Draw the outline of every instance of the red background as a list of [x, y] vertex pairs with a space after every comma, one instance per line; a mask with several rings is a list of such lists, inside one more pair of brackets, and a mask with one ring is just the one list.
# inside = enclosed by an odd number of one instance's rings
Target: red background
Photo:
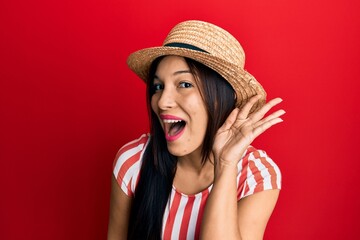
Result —
[[236, 0], [204, 1], [118, 1], [114, 0], [36, 1], [14, 0], [0, 3], [1, 34], [0, 39], [0, 187], [0, 239], [104, 239], [107, 231], [111, 169], [114, 156], [121, 145], [139, 136], [148, 129], [144, 95], [145, 86], [126, 66], [126, 57], [135, 50], [160, 44], [172, 26], [182, 20], [199, 19], [212, 22], [228, 30], [241, 41], [247, 55], [246, 68], [263, 84], [270, 98], [281, 96], [284, 100], [282, 106], [287, 112], [284, 123], [275, 127], [255, 141], [254, 145], [267, 151], [281, 168], [283, 175], [283, 190], [266, 232], [265, 239], [354, 239], [360, 235], [359, 155], [359, 117], [360, 36], [360, 2], [356, 0], [313, 1], [307, 0], [240, 1]]

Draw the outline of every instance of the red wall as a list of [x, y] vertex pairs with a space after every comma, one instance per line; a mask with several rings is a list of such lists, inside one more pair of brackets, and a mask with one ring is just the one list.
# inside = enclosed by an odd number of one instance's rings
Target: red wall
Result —
[[246, 68], [263, 84], [270, 98], [280, 96], [285, 100], [282, 105], [287, 111], [284, 123], [273, 128], [254, 143], [258, 148], [264, 148], [281, 167], [283, 175], [283, 187], [278, 204], [268, 226], [265, 239], [354, 239], [360, 235], [360, 199], [358, 181], [360, 158], [357, 154], [360, 141], [359, 85], [360, 69], [360, 2], [355, 0], [314, 1], [306, 0], [285, 1], [277, 0], [241, 1], [237, 0], [207, 1], [118, 1], [114, 0], [38, 1], [14, 0], [0, 3], [0, 159], [0, 239], [104, 239], [106, 235], [112, 162], [118, 148], [147, 130], [144, 85], [126, 66], [126, 57], [134, 50], [160, 44], [172, 25], [185, 19], [200, 19], [210, 21], [227, 29], [239, 39], [247, 54]]

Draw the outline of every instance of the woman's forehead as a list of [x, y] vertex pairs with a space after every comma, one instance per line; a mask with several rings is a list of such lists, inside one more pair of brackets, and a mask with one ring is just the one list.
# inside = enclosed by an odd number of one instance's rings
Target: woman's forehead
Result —
[[162, 59], [161, 60], [157, 66], [155, 73], [155, 77], [157, 78], [174, 77], [178, 75], [185, 74], [192, 74], [192, 72], [186, 61], [183, 57], [175, 56], [167, 56]]

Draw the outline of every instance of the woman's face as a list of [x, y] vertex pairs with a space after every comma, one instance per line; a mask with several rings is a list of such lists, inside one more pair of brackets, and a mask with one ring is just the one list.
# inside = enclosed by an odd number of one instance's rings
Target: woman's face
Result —
[[164, 131], [168, 149], [171, 154], [180, 157], [196, 152], [200, 153], [206, 130], [208, 120], [206, 108], [203, 100], [201, 96], [199, 87], [184, 58], [176, 56], [166, 56], [160, 62], [155, 73], [153, 84], [154, 93], [151, 99], [151, 107], [158, 117], [161, 125]]

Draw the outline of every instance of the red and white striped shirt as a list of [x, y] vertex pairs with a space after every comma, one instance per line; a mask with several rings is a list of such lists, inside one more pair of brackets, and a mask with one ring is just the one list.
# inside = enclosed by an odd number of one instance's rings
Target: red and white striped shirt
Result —
[[[212, 188], [212, 184], [208, 189], [194, 195], [187, 195], [180, 192], [173, 187], [170, 198], [166, 207], [163, 218], [162, 239], [168, 240], [183, 239], [191, 240], [199, 238], [199, 234], [204, 207]], [[238, 164], [237, 189], [238, 195], [238, 200], [245, 197], [264, 190], [281, 188], [281, 174], [277, 165], [268, 157], [264, 151], [255, 149], [254, 147], [250, 146]], [[119, 150], [115, 159], [113, 172], [122, 190], [129, 196], [133, 196], [139, 177], [142, 160], [142, 155], [147, 145], [150, 138], [149, 134], [143, 134], [140, 138], [126, 144]]]

